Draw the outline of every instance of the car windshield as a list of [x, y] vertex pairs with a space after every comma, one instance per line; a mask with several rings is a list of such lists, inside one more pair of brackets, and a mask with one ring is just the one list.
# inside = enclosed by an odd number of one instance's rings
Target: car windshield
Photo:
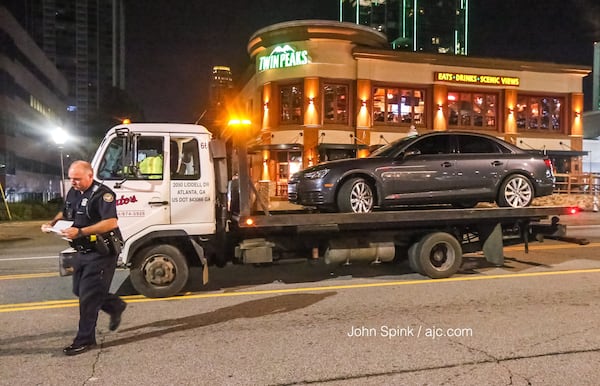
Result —
[[405, 137], [387, 144], [379, 148], [373, 152], [368, 156], [369, 158], [386, 157], [395, 156], [399, 148], [405, 144], [410, 142], [417, 138], [416, 136], [411, 136], [409, 137]]

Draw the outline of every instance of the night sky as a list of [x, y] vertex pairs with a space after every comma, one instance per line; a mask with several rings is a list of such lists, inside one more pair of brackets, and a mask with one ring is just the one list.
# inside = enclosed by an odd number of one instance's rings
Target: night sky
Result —
[[[235, 81], [247, 67], [249, 60], [246, 50], [248, 39], [256, 31], [269, 25], [285, 21], [307, 19], [338, 20], [338, 0], [219, 0], [130, 0], [125, 2], [127, 9], [126, 19], [127, 27], [127, 91], [146, 113], [146, 120], [160, 122], [194, 122], [202, 113], [206, 105], [210, 71], [213, 65], [226, 65], [231, 66]], [[600, 5], [596, 0], [550, 1], [529, 0], [471, 0], [469, 55], [593, 66], [593, 41], [600, 41]], [[586, 94], [591, 80], [585, 80]]]

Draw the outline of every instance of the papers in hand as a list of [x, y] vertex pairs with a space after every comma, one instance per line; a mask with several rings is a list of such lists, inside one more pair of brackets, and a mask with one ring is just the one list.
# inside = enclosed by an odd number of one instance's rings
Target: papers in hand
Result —
[[[56, 222], [56, 224], [52, 227], [45, 227], [43, 230], [46, 232], [51, 232], [55, 233], [60, 236], [62, 236], [62, 231], [72, 226], [73, 222], [73, 221], [60, 220]], [[70, 242], [71, 240], [65, 237], [60, 237], [63, 239]]]
[[58, 220], [53, 227], [49, 228], [50, 231], [58, 234], [62, 234], [62, 231], [72, 226], [73, 222], [74, 221]]

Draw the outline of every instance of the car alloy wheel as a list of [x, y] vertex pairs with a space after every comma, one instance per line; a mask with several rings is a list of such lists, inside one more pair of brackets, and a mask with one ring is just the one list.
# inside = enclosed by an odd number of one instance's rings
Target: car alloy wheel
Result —
[[374, 201], [374, 197], [372, 188], [363, 178], [353, 178], [344, 183], [340, 189], [338, 196], [338, 209], [342, 212], [367, 213], [373, 211]]
[[516, 208], [529, 206], [532, 203], [534, 195], [533, 187], [530, 181], [524, 175], [512, 175], [502, 184], [500, 192], [501, 192], [498, 204], [503, 207], [512, 207]]

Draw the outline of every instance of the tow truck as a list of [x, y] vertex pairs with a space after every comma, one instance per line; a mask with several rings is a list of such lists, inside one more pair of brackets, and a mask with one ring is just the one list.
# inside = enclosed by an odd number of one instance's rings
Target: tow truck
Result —
[[530, 241], [542, 241], [545, 237], [566, 238], [566, 227], [559, 223], [559, 216], [572, 214], [575, 209], [566, 207], [486, 208], [457, 209], [453, 208], [405, 208], [393, 211], [376, 211], [369, 213], [316, 213], [308, 209], [273, 211], [264, 203], [250, 177], [246, 136], [241, 135], [230, 147], [223, 139], [215, 138], [206, 127], [194, 124], [131, 123], [119, 125], [109, 129], [92, 160], [95, 177], [115, 191], [120, 228], [124, 237], [124, 244], [118, 264], [130, 270], [131, 283], [138, 292], [148, 297], [168, 297], [180, 293], [188, 283], [190, 267], [202, 267], [204, 280], [208, 279], [208, 266], [223, 267], [230, 263], [239, 264], [270, 265], [289, 259], [323, 260], [331, 265], [358, 262], [393, 263], [406, 259], [414, 271], [432, 278], [446, 278], [456, 273], [461, 266], [464, 253], [482, 252], [487, 260], [494, 265], [503, 265], [503, 246], [523, 243], [526, 249]]

